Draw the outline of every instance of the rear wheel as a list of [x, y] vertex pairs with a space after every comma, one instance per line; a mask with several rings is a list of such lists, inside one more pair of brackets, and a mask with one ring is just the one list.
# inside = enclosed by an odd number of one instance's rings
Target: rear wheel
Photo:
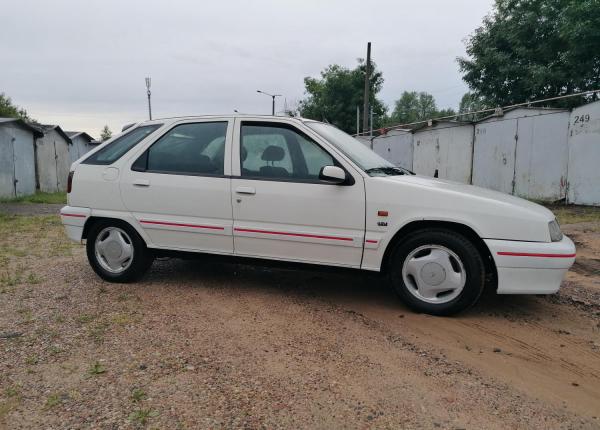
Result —
[[135, 230], [126, 223], [118, 220], [101, 220], [92, 226], [88, 234], [86, 248], [88, 259], [95, 272], [102, 278], [110, 282], [130, 282], [138, 279], [145, 273], [152, 263], [153, 259], [152, 253], [148, 250], [143, 240]]
[[485, 283], [485, 268], [481, 255], [473, 243], [461, 234], [446, 229], [432, 229], [414, 232], [397, 244], [391, 255], [389, 270], [392, 285], [400, 297], [408, 306], [417, 311], [435, 315], [451, 315], [466, 309], [476, 303], [482, 293]]

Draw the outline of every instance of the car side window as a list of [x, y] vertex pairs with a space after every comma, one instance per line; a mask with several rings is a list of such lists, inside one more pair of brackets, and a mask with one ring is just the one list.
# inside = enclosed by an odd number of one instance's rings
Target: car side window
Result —
[[335, 163], [332, 157], [315, 142], [303, 133], [293, 127], [286, 124], [242, 122], [241, 131], [241, 143], [240, 147], [241, 171], [242, 177], [247, 177], [307, 181], [318, 181], [321, 168], [327, 165], [334, 165]]
[[163, 124], [151, 124], [153, 125], [140, 126], [133, 129], [111, 142], [101, 149], [90, 156], [82, 162], [83, 164], [104, 165], [109, 165], [115, 162], [132, 148], [161, 126]]
[[173, 128], [154, 143], [132, 166], [134, 170], [164, 173], [199, 175], [222, 175], [224, 171], [224, 159], [227, 122], [204, 122], [198, 123], [181, 124]]

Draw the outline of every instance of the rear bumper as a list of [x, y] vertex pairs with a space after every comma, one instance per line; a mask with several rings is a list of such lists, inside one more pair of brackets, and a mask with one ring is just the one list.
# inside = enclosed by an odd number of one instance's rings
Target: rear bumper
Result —
[[573, 243], [568, 237], [564, 236], [560, 242], [553, 242], [549, 243], [494, 240], [489, 239], [485, 241], [492, 255], [496, 265], [498, 274], [497, 294], [551, 294], [557, 292], [566, 273], [575, 261], [575, 247]]
[[91, 214], [91, 210], [88, 208], [65, 206], [60, 211], [61, 220], [65, 228], [68, 237], [72, 240], [77, 242], [81, 242], [85, 223]]

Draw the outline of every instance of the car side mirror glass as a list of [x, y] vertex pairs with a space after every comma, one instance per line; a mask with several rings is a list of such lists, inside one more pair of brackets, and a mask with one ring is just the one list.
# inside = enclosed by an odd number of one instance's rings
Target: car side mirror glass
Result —
[[319, 174], [319, 178], [324, 181], [334, 184], [343, 184], [346, 180], [346, 172], [341, 168], [337, 166], [324, 166], [321, 170]]

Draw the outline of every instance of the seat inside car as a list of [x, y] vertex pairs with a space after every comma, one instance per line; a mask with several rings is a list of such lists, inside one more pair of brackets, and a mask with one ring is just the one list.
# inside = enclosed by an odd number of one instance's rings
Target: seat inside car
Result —
[[272, 164], [260, 167], [260, 173], [262, 176], [273, 177], [289, 177], [289, 172], [285, 168], [273, 165], [273, 163], [281, 161], [285, 157], [285, 153], [282, 147], [273, 145], [269, 145], [264, 151], [261, 157], [262, 160]]

